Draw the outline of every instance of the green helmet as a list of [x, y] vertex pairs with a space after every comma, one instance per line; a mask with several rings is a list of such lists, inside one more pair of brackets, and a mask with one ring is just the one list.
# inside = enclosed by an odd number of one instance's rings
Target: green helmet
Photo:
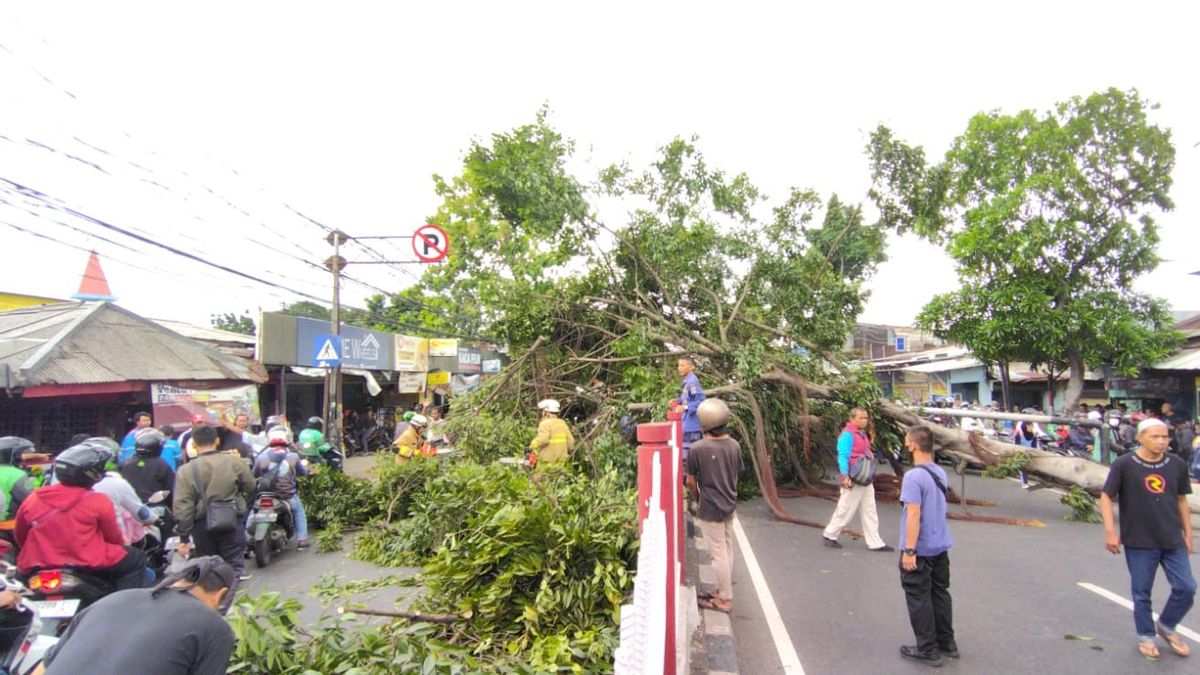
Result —
[[315, 429], [305, 429], [299, 433], [298, 441], [301, 451], [307, 455], [318, 455], [321, 447], [324, 443], [324, 436], [322, 432]]

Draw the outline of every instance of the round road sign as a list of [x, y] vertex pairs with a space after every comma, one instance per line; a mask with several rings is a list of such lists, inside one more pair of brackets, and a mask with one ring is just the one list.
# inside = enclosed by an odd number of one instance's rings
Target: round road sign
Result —
[[412, 237], [412, 246], [415, 254], [421, 262], [430, 263], [439, 262], [445, 259], [449, 249], [449, 239], [445, 231], [437, 225], [431, 224], [426, 224], [415, 231]]

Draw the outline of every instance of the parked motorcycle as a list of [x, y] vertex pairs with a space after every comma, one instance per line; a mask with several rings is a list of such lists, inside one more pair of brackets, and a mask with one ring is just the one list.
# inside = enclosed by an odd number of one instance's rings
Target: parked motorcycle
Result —
[[284, 549], [295, 534], [295, 525], [290, 503], [273, 492], [265, 491], [258, 493], [253, 502], [247, 522], [247, 536], [254, 554], [256, 565], [260, 568], [267, 566], [275, 553]]
[[43, 623], [39, 615], [38, 602], [23, 599], [31, 593], [18, 579], [16, 566], [8, 563], [0, 563], [4, 590], [12, 591], [23, 597], [12, 610], [1, 610], [6, 613], [0, 633], [3, 637], [0, 643], [0, 673], [7, 675], [28, 675], [40, 664], [46, 653], [58, 640], [54, 635], [43, 635]]

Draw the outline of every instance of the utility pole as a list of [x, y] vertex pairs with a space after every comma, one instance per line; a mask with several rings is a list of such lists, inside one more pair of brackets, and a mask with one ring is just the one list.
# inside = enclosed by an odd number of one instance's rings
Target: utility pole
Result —
[[[341, 366], [339, 361], [326, 376], [324, 411], [325, 428], [327, 433], [327, 440], [336, 448], [342, 448], [342, 405]], [[347, 262], [340, 255], [340, 246], [348, 241], [348, 236], [339, 230], [334, 230], [326, 237], [326, 241], [334, 248], [334, 255], [325, 261], [325, 265], [333, 274], [333, 297], [331, 319], [331, 333], [335, 336], [340, 336], [340, 275]], [[340, 343], [338, 349], [344, 349]]]

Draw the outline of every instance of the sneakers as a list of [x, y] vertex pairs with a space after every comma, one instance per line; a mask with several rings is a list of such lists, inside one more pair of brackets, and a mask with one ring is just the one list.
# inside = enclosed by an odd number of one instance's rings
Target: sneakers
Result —
[[942, 657], [955, 659], [959, 658], [959, 653], [956, 644], [952, 644], [945, 646], [939, 645], [938, 650]]
[[890, 552], [895, 551], [894, 547], [886, 544], [877, 548], [872, 548], [868, 550], [875, 552]]
[[824, 546], [835, 549], [840, 549], [844, 547], [835, 539], [830, 539], [826, 537], [822, 536]]
[[899, 648], [900, 654], [906, 658], [921, 662], [931, 667], [941, 667], [944, 662], [936, 650], [931, 652], [923, 652], [915, 645], [906, 645]]

